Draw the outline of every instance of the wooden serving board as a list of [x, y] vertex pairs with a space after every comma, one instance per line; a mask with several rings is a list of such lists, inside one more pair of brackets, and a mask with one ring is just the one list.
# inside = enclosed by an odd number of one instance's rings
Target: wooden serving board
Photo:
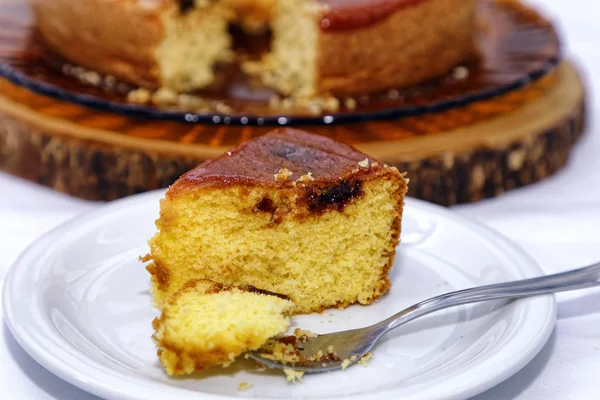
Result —
[[[583, 131], [585, 119], [585, 93], [584, 86], [574, 66], [565, 60], [533, 82], [475, 101], [458, 102], [451, 107], [436, 109], [401, 118], [367, 120], [363, 122], [302, 125], [296, 127], [350, 143], [374, 157], [408, 172], [411, 182], [409, 195], [443, 205], [477, 201], [543, 179], [556, 171], [567, 162], [570, 149]], [[206, 159], [214, 157], [243, 142], [272, 130], [272, 126], [219, 123], [190, 123], [138, 117], [108, 110], [94, 109], [71, 100], [49, 95], [18, 80], [0, 79], [0, 169], [78, 197], [95, 200], [111, 200], [141, 192], [166, 187], [182, 174]], [[507, 76], [527, 79], [530, 63], [558, 56], [553, 28], [534, 12], [511, 0], [484, 0], [492, 16], [484, 30], [491, 44], [482, 63], [462, 85], [440, 85], [423, 91], [427, 96], [403, 97], [405, 102], [433, 104], [451, 92], [488, 93], [506, 83]], [[15, 67], [25, 67], [22, 74], [28, 78], [54, 79], [54, 85], [67, 84], [69, 90], [89, 94], [97, 89], [79, 86], [61, 77], [38, 62], [39, 44], [30, 36], [25, 42], [16, 28], [9, 33], [18, 39], [0, 42], [0, 57], [17, 55]], [[519, 48], [523, 39], [539, 43], [531, 52]], [[0, 21], [23, 18], [23, 13], [2, 14], [0, 8]], [[8, 46], [25, 46], [19, 54]]]
[[[439, 135], [423, 135], [404, 140], [400, 139], [356, 144], [357, 148], [407, 172], [411, 180], [410, 196], [445, 205], [475, 201], [500, 194], [507, 190], [528, 184], [549, 176], [566, 163], [570, 149], [583, 131], [585, 118], [584, 88], [573, 66], [564, 62], [546, 85], [535, 88], [541, 92], [532, 100], [513, 110], [509, 97], [505, 99], [508, 112], [503, 115], [447, 131]], [[0, 94], [0, 169], [82, 198], [97, 200], [110, 200], [145, 191], [168, 186], [180, 175], [204, 160], [222, 153], [228, 146], [195, 146], [184, 141], [176, 143], [121, 134], [111, 129], [109, 120], [105, 129], [86, 127], [70, 120], [69, 115], [50, 117], [37, 109]], [[22, 96], [34, 96], [26, 91], [2, 81], [0, 90], [23, 90]], [[474, 110], [465, 111], [465, 116], [458, 110], [446, 117], [470, 119]], [[393, 122], [389, 122], [388, 129], [393, 129]], [[484, 113], [486, 105], [479, 105]], [[196, 133], [191, 129], [190, 138]]]

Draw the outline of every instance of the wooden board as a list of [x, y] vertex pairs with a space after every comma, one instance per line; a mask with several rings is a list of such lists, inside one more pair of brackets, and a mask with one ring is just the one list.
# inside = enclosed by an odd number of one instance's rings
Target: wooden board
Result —
[[[446, 77], [406, 90], [359, 99], [356, 110], [342, 109], [335, 115], [322, 114], [309, 124], [310, 116], [277, 117], [284, 111], [267, 109], [268, 98], [259, 108], [241, 98], [232, 99], [237, 105], [232, 116], [202, 115], [189, 110], [178, 110], [182, 116], [179, 120], [160, 113], [174, 110], [146, 107], [136, 114], [128, 111], [121, 83], [109, 88], [82, 82], [64, 74], [65, 64], [47, 49], [37, 36], [31, 14], [23, 0], [9, 0], [6, 6], [0, 1], [0, 74], [6, 78], [0, 80], [0, 169], [78, 197], [95, 200], [109, 200], [168, 186], [183, 173], [205, 160], [280, 126], [293, 126], [352, 144], [374, 157], [408, 172], [411, 182], [409, 195], [444, 205], [476, 201], [543, 179], [558, 170], [567, 161], [570, 149], [583, 131], [585, 120], [585, 91], [576, 69], [567, 62], [560, 63], [560, 45], [553, 25], [537, 13], [515, 0], [481, 0], [479, 9], [481, 60], [468, 66], [469, 74], [462, 80]], [[252, 121], [250, 110], [263, 112], [265, 118]], [[349, 115], [356, 120], [344, 122]], [[374, 113], [388, 116], [373, 118]]]
[[[571, 148], [583, 131], [585, 119], [585, 91], [577, 71], [571, 64], [563, 62], [556, 71], [536, 84], [493, 101], [435, 115], [436, 121], [475, 121], [434, 135], [417, 135], [406, 138], [401, 137], [354, 144], [361, 150], [408, 173], [411, 180], [409, 195], [443, 205], [475, 201], [500, 194], [508, 190], [534, 182], [549, 176], [565, 164]], [[78, 197], [96, 200], [110, 200], [149, 190], [166, 187], [184, 172], [206, 159], [222, 153], [227, 146], [197, 146], [185, 140], [173, 142], [159, 138], [148, 138], [143, 126], [152, 122], [139, 121], [139, 130], [145, 136], [124, 135], [113, 129], [109, 117], [104, 128], [92, 128], [70, 120], [73, 107], [61, 107], [58, 101], [52, 116], [39, 110], [36, 104], [48, 104], [48, 99], [4, 81], [0, 85], [2, 93], [10, 92], [12, 96], [0, 95], [0, 169]], [[378, 122], [382, 127], [393, 131], [396, 121]], [[472, 118], [487, 112], [493, 111], [491, 118]], [[98, 113], [98, 124], [105, 120], [104, 115]], [[413, 124], [422, 123], [416, 116]], [[199, 132], [207, 128], [199, 124]], [[190, 138], [195, 134], [192, 128]]]

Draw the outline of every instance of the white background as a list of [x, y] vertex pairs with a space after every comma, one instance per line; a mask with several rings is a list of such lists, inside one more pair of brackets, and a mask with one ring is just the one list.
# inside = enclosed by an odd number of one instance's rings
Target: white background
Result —
[[[599, 127], [600, 105], [594, 97], [600, 87], [600, 6], [593, 0], [538, 0], [533, 2], [556, 21], [565, 43], [568, 56], [576, 61], [585, 73], [590, 93], [590, 123], [586, 135], [576, 148], [569, 165], [552, 178], [493, 200], [454, 208], [456, 212], [487, 224], [515, 240], [538, 261], [546, 272], [553, 273], [600, 261], [600, 131]], [[555, 330], [548, 343], [538, 356], [519, 373], [497, 387], [479, 396], [476, 400], [539, 399], [600, 399], [600, 289], [559, 295], [558, 320]], [[26, 246], [40, 235], [63, 221], [100, 205], [67, 197], [28, 182], [0, 173], [0, 290], [11, 263]], [[19, 347], [2, 321], [0, 328], [0, 398], [13, 400], [30, 399], [55, 399], [84, 400], [97, 399], [56, 378], [36, 363]]]

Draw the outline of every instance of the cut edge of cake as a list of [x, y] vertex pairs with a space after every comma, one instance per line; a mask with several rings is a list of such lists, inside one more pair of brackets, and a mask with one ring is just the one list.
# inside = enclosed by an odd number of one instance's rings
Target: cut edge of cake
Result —
[[[215, 160], [207, 162], [181, 177], [168, 191], [161, 203], [161, 214], [157, 222], [158, 233], [150, 240], [151, 254], [145, 259], [152, 262], [147, 268], [152, 276], [155, 306], [161, 307], [173, 292], [190, 279], [217, 279], [225, 285], [247, 284], [289, 296], [296, 305], [294, 314], [316, 312], [335, 307], [343, 308], [353, 304], [370, 304], [385, 294], [390, 288], [389, 275], [400, 239], [403, 208], [408, 181], [396, 168], [381, 164], [353, 148], [326, 138], [296, 130], [283, 129], [247, 143]], [[341, 153], [339, 160], [349, 157], [344, 174], [337, 175], [333, 184], [316, 171], [301, 170], [302, 162], [293, 166], [285, 160], [276, 159], [294, 170], [272, 166], [254, 183], [248, 177], [211, 175], [206, 170], [230, 157], [234, 166], [237, 162], [235, 154], [244, 154], [250, 146], [258, 146], [282, 139], [277, 148], [259, 149], [266, 152], [289, 151], [287, 157], [308, 157], [312, 150], [319, 157], [328, 155], [299, 145], [295, 147], [286, 142], [289, 138], [318, 146], [331, 146]], [[316, 204], [330, 197], [341, 201], [333, 204]], [[209, 225], [210, 234], [201, 230]], [[185, 231], [188, 237], [178, 236]]]
[[215, 79], [215, 72], [219, 63], [229, 63], [233, 58], [232, 47], [232, 39], [228, 32], [228, 25], [235, 15], [231, 9], [221, 2], [196, 1], [196, 6], [184, 12], [175, 4], [168, 7], [162, 14], [163, 38], [155, 53], [161, 86], [180, 92], [187, 92], [206, 87], [212, 84]]

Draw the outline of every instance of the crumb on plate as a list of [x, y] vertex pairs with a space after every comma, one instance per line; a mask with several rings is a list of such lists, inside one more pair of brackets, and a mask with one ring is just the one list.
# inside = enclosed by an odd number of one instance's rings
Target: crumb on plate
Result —
[[304, 372], [300, 371], [296, 371], [288, 368], [286, 368], [283, 370], [286, 376], [287, 381], [292, 383], [298, 381], [296, 382], [301, 382], [304, 375]]
[[238, 387], [238, 390], [241, 391], [245, 391], [253, 387], [253, 385], [247, 382], [241, 382]]

